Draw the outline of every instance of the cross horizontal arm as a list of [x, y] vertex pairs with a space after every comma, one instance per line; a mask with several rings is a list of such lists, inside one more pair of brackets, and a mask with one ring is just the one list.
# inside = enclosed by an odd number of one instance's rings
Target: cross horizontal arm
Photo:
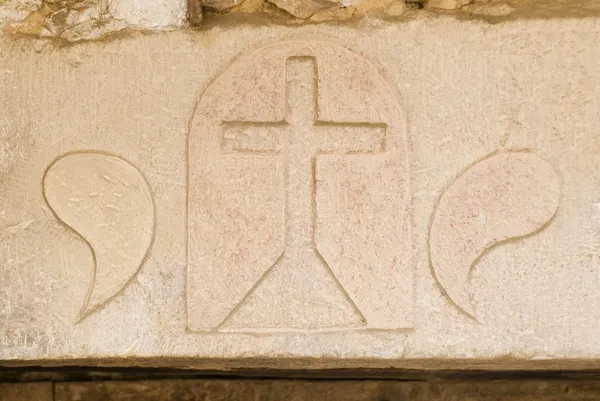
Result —
[[281, 153], [285, 148], [287, 144], [287, 131], [292, 128], [284, 122], [222, 122], [223, 134], [221, 148], [224, 153], [238, 152], [259, 153]]
[[313, 142], [315, 147], [319, 152], [328, 153], [340, 153], [344, 154], [361, 153], [379, 153], [385, 150], [386, 124], [360, 123], [340, 123], [316, 122], [313, 133]]
[[[305, 134], [311, 135], [311, 142], [316, 152], [331, 153], [379, 153], [385, 150], [386, 125], [370, 123], [342, 123], [316, 122], [312, 129]], [[291, 130], [296, 129], [285, 122], [222, 122], [223, 134], [221, 148], [224, 153], [237, 152], [260, 153], [267, 153], [272, 154], [284, 152], [291, 136]]]

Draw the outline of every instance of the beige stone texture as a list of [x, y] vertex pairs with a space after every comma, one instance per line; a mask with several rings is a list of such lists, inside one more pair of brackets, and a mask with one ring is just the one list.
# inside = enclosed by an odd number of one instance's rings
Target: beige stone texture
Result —
[[24, 19], [28, 14], [33, 12], [40, 8], [42, 4], [42, 0], [5, 0], [0, 3], [0, 27], [6, 24]]
[[405, 12], [406, 8], [406, 3], [403, 1], [394, 1], [389, 4], [389, 5], [386, 11], [388, 15], [396, 17], [401, 15]]
[[307, 368], [358, 367], [544, 369], [600, 367], [600, 46], [600, 18], [520, 19], [489, 22], [420, 14], [411, 20], [366, 18], [354, 24], [265, 25], [233, 23], [202, 30], [130, 36], [64, 46], [5, 36], [0, 38], [0, 157], [0, 352], [1, 364], [70, 364], [179, 366], [221, 369], [236, 367]]
[[124, 21], [130, 28], [147, 29], [165, 29], [183, 26], [185, 23], [187, 2], [184, 0], [159, 0], [147, 1], [125, 0], [110, 0], [108, 9], [114, 19]]
[[432, 8], [446, 10], [453, 10], [458, 9], [470, 3], [472, 0], [428, 0], [426, 4], [428, 8]]
[[268, 0], [273, 4], [295, 16], [301, 18], [307, 18], [319, 11], [336, 5], [337, 1], [323, 0]]
[[53, 394], [53, 384], [50, 382], [44, 382], [42, 383], [0, 383], [0, 401], [55, 401]]
[[296, 26], [307, 22], [316, 23], [327, 21], [359, 21], [365, 17], [389, 18], [393, 19], [406, 13], [404, 20], [434, 16], [438, 14], [451, 15], [461, 19], [475, 17], [494, 22], [504, 21], [510, 18], [578, 18], [600, 15], [600, 3], [596, 0], [579, 0], [575, 2], [560, 0], [333, 0], [128, 0], [0, 0], [0, 35], [20, 36], [24, 35], [66, 43], [128, 35], [132, 32], [170, 31], [189, 26], [205, 28], [244, 21], [251, 24]]
[[154, 0], [150, 1], [132, 0], [47, 0], [43, 1], [27, 0], [2, 0], [0, 4], [0, 34], [4, 33], [9, 35], [22, 34], [35, 36], [43, 38], [59, 38], [71, 42], [76, 41], [97, 39], [108, 34], [126, 30], [172, 30], [186, 25], [187, 0]]
[[242, 1], [244, 0], [206, 0], [202, 2], [202, 6], [205, 7], [219, 11], [222, 11], [239, 5], [244, 2]]
[[495, 2], [493, 3], [473, 3], [465, 5], [461, 7], [461, 11], [469, 13], [473, 15], [478, 15], [492, 17], [498, 17], [507, 16], [514, 12], [515, 8], [508, 4], [501, 2]]
[[600, 386], [597, 381], [538, 380], [450, 381], [382, 381], [374, 380], [362, 381], [254, 380], [220, 380], [174, 380], [123, 382], [70, 382], [56, 384], [55, 401], [134, 401], [138, 400], [155, 401], [203, 400], [210, 401], [224, 400], [237, 401], [247, 400], [348, 401], [370, 401], [393, 400], [430, 401], [595, 401], [600, 393]]

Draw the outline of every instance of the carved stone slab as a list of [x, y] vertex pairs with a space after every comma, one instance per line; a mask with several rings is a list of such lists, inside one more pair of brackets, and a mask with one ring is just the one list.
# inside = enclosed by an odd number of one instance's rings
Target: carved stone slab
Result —
[[[600, 25], [595, 19], [504, 22], [492, 25], [443, 17], [402, 23], [373, 20], [361, 28], [323, 24], [291, 28], [244, 26], [133, 37], [67, 47], [35, 46], [27, 39], [0, 39], [0, 206], [0, 364], [144, 364], [211, 368], [264, 367], [547, 368], [600, 368], [600, 47]], [[424, 31], [437, 40], [422, 40]]]

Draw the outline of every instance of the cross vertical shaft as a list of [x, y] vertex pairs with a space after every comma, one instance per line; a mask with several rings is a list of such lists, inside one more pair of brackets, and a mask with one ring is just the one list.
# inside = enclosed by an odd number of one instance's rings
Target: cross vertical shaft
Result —
[[301, 253], [314, 248], [314, 163], [315, 151], [313, 129], [316, 119], [316, 70], [315, 60], [311, 58], [289, 58], [286, 64], [286, 122], [293, 128], [288, 131], [287, 146], [284, 151], [286, 182], [286, 252], [293, 255], [297, 252]]

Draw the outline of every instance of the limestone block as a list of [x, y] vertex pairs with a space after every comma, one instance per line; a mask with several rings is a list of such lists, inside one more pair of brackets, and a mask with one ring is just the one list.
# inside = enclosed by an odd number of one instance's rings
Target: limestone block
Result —
[[241, 4], [245, 0], [206, 0], [202, 2], [202, 6], [211, 9], [219, 11], [222, 11], [236, 6]]
[[334, 6], [338, 2], [334, 0], [268, 0], [272, 3], [296, 17], [303, 18], [307, 18], [324, 9]]
[[125, 21], [130, 27], [146, 29], [157, 29], [182, 26], [185, 22], [187, 6], [187, 1], [183, 0], [157, 0], [149, 1], [127, 0], [111, 0], [108, 7], [111, 14], [116, 19]]
[[157, 0], [151, 1], [129, 0], [54, 0], [45, 2], [33, 0], [2, 0], [0, 4], [0, 32], [11, 34], [23, 34], [47, 38], [59, 38], [73, 41], [97, 39], [108, 34], [126, 29], [145, 30], [169, 30], [180, 27], [186, 24], [187, 0]]
[[422, 14], [404, 22], [367, 18], [359, 24], [307, 24], [295, 27], [234, 24], [204, 30], [145, 35], [59, 47], [23, 38], [0, 38], [0, 138], [0, 334], [1, 364], [56, 364], [141, 365], [208, 368], [259, 367], [281, 368], [348, 367], [564, 369], [600, 367], [600, 46], [600, 19], [517, 19], [494, 23]]
[[406, 8], [406, 3], [403, 1], [394, 1], [389, 4], [389, 5], [386, 11], [388, 15], [393, 16], [399, 16], [403, 14], [405, 12]]
[[497, 3], [493, 2], [491, 3], [473, 3], [465, 5], [461, 7], [461, 11], [467, 12], [476, 15], [482, 15], [495, 17], [506, 16], [512, 13], [516, 9], [508, 4], [502, 3]]
[[461, 8], [463, 6], [468, 4], [472, 2], [472, 0], [428, 0], [427, 5], [430, 8], [434, 8], [446, 10], [453, 10]]
[[40, 8], [42, 4], [42, 0], [7, 0], [0, 2], [0, 28], [5, 24], [22, 20], [30, 13], [35, 11]]

